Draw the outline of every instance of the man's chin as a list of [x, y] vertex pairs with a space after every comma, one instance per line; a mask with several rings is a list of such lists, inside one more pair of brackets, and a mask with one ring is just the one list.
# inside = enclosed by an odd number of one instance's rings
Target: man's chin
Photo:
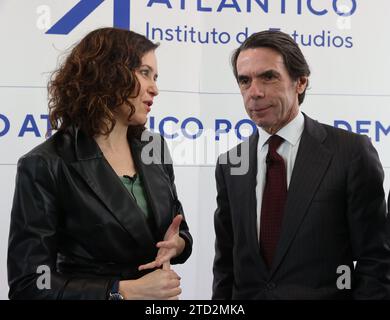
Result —
[[262, 121], [254, 121], [257, 126], [261, 128], [265, 131], [269, 133], [270, 134], [274, 134], [277, 130], [277, 126], [274, 125], [276, 124], [272, 124], [268, 122]]
[[259, 127], [263, 128], [265, 130], [267, 128], [271, 127], [272, 125], [267, 121], [263, 119], [252, 119], [253, 122]]

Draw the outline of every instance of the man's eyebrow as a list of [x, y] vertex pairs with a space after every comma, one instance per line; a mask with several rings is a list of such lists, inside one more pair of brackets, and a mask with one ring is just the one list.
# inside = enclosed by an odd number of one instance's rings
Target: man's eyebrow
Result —
[[[257, 73], [256, 72], [256, 76], [259, 77], [271, 75], [275, 75], [279, 76], [280, 74], [281, 73], [274, 69], [270, 69], [265, 71]], [[243, 78], [247, 78], [250, 76], [246, 74], [238, 74], [237, 77], [239, 79]]]
[[268, 70], [267, 70], [258, 74], [257, 76], [261, 77], [264, 76], [275, 75], [279, 76], [280, 74], [279, 72], [274, 69], [270, 69]]

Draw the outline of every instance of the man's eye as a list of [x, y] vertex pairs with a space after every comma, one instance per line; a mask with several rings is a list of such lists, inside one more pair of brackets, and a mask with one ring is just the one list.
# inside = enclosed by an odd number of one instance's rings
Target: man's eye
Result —
[[240, 84], [238, 85], [244, 86], [248, 84], [249, 83], [249, 79], [245, 78], [239, 78], [238, 83]]
[[267, 73], [263, 75], [263, 79], [267, 81], [268, 81], [272, 80], [276, 78], [275, 74], [271, 73]]

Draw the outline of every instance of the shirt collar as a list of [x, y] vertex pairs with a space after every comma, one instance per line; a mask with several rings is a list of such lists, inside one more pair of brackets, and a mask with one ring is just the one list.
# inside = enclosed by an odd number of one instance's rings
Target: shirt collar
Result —
[[[304, 116], [300, 111], [295, 118], [286, 125], [279, 130], [276, 134], [283, 138], [284, 140], [288, 142], [293, 146], [297, 144], [303, 132], [304, 128]], [[261, 149], [268, 140], [271, 135], [262, 128], [258, 126], [259, 136], [258, 144], [258, 148]]]

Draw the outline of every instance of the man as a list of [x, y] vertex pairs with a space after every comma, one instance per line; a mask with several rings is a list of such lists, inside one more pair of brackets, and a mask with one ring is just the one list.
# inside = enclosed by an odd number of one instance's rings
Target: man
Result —
[[[219, 161], [216, 168], [217, 194], [217, 209], [215, 213], [216, 249], [214, 264], [213, 299], [378, 299], [389, 298], [390, 278], [390, 250], [384, 239], [383, 229], [386, 217], [386, 207], [383, 186], [383, 170], [377, 154], [368, 137], [347, 132], [315, 121], [299, 111], [299, 105], [303, 102], [310, 72], [307, 62], [297, 45], [286, 33], [272, 31], [263, 31], [250, 36], [232, 55], [232, 65], [244, 102], [247, 113], [259, 128], [248, 140], [224, 155], [228, 161]], [[231, 174], [235, 166], [229, 159], [238, 154], [249, 159], [249, 169], [243, 175]]]

